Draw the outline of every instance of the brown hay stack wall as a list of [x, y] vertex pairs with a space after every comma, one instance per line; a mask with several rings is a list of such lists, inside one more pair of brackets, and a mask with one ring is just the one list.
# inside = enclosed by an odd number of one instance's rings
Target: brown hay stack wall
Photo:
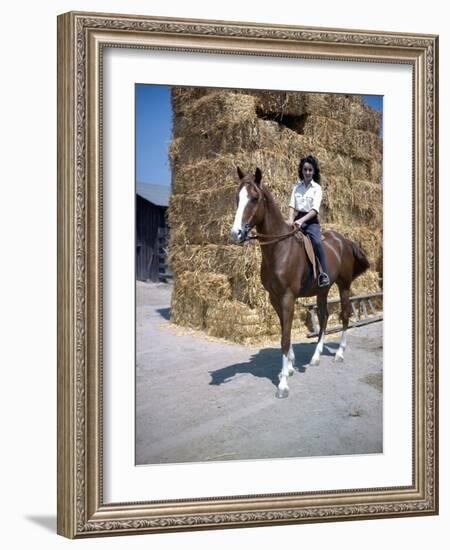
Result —
[[[174, 289], [172, 299], [172, 321], [180, 325], [202, 330], [210, 335], [249, 345], [279, 337], [279, 322], [260, 281], [260, 245], [239, 246], [233, 243], [229, 235], [236, 207], [235, 198], [237, 183], [236, 166], [251, 172], [257, 166], [262, 169], [264, 182], [269, 186], [285, 217], [292, 187], [297, 178], [297, 165], [301, 157], [312, 154], [318, 157], [321, 168], [324, 197], [321, 212], [322, 229], [332, 228], [360, 244], [369, 257], [372, 269], [355, 281], [352, 288], [354, 295], [380, 290], [382, 282], [382, 193], [381, 176], [382, 142], [379, 136], [381, 117], [357, 96], [324, 94], [183, 88], [172, 88], [174, 123], [170, 155], [172, 171], [172, 194], [169, 206], [169, 222], [171, 229], [169, 260], [174, 276]], [[293, 330], [293, 337], [304, 337], [308, 331], [304, 303], [297, 303]], [[332, 310], [331, 324], [337, 322], [337, 314]], [[337, 291], [333, 288], [329, 297], [337, 297]]]

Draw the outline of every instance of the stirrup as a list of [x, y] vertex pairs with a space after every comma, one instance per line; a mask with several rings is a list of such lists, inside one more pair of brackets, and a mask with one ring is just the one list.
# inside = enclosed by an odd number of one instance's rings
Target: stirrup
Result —
[[318, 287], [320, 288], [330, 286], [330, 280], [328, 274], [324, 272], [323, 272], [319, 274], [318, 279]]

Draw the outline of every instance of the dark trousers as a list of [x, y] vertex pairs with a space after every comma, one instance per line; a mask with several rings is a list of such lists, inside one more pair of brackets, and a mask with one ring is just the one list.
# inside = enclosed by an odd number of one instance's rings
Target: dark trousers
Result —
[[[323, 272], [328, 273], [328, 271], [325, 256], [321, 239], [320, 225], [317, 218], [317, 217], [304, 223], [301, 228], [304, 233], [310, 237], [316, 256], [318, 259], [322, 268]], [[300, 213], [297, 217], [297, 219], [304, 215], [304, 213]]]

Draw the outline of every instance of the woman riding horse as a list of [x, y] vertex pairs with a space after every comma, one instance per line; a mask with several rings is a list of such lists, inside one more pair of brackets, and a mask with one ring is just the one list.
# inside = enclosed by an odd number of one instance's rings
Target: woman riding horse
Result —
[[[237, 208], [231, 234], [235, 241], [242, 243], [253, 237], [259, 239], [262, 253], [261, 272], [261, 281], [280, 320], [281, 330], [282, 368], [279, 377], [277, 397], [288, 397], [289, 390], [287, 379], [294, 371], [295, 358], [291, 341], [291, 332], [295, 302], [298, 297], [306, 297], [317, 296], [318, 313], [320, 326], [319, 338], [310, 365], [318, 365], [323, 348], [328, 316], [327, 297], [331, 285], [336, 283], [339, 289], [340, 295], [343, 330], [339, 347], [335, 357], [335, 361], [343, 361], [346, 344], [346, 335], [351, 309], [349, 298], [351, 282], [369, 267], [369, 263], [365, 255], [358, 245], [334, 231], [324, 231], [324, 255], [323, 264], [327, 266], [330, 286], [320, 288], [312, 276], [313, 270], [305, 251], [305, 245], [292, 236], [298, 231], [285, 221], [268, 188], [262, 182], [262, 172], [258, 167], [253, 175], [244, 173], [237, 168], [240, 181], [237, 193]], [[257, 231], [256, 235], [249, 235], [253, 227]], [[317, 214], [311, 214], [307, 221]], [[310, 207], [315, 210], [313, 201]]]
[[325, 255], [321, 241], [321, 233], [319, 219], [319, 210], [322, 198], [322, 191], [320, 183], [320, 171], [318, 160], [313, 156], [308, 156], [301, 159], [299, 165], [298, 172], [300, 180], [296, 182], [293, 188], [289, 205], [289, 215], [288, 222], [290, 226], [294, 224], [310, 237], [319, 266], [318, 287], [326, 287], [330, 285]]

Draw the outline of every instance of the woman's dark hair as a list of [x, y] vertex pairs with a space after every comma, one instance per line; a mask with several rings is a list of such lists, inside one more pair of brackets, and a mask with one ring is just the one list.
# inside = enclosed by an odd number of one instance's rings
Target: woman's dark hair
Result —
[[304, 164], [307, 163], [311, 164], [313, 168], [314, 172], [313, 177], [314, 181], [320, 184], [321, 178], [319, 164], [317, 158], [311, 155], [308, 156], [303, 158], [300, 161], [298, 169], [299, 178], [302, 179], [303, 175], [302, 173]]

